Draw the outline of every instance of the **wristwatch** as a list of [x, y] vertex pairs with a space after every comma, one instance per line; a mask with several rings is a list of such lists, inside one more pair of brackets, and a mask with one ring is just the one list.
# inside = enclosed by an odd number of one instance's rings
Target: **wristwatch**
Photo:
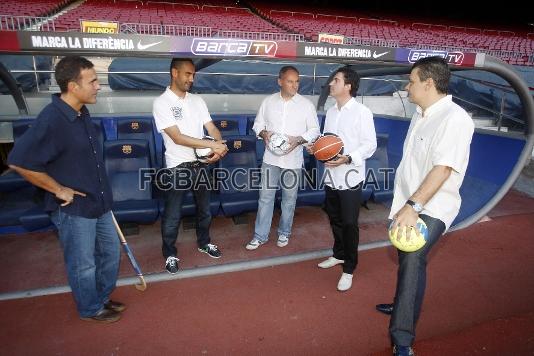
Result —
[[345, 163], [347, 164], [351, 164], [352, 162], [352, 157], [350, 155], [346, 155], [346, 156], [348, 159], [349, 160]]
[[419, 214], [423, 210], [423, 206], [420, 203], [412, 201], [413, 200], [407, 200], [406, 204], [411, 206], [414, 210], [415, 212]]

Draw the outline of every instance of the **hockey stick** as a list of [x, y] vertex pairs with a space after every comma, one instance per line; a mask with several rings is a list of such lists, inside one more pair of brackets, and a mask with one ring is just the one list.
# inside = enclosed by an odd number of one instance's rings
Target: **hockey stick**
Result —
[[119, 236], [122, 245], [124, 250], [128, 257], [130, 262], [138, 277], [141, 283], [135, 284], [135, 288], [140, 291], [146, 290], [147, 286], [142, 273], [134, 257], [132, 252], [129, 247], [112, 211], [111, 214], [114, 224]]

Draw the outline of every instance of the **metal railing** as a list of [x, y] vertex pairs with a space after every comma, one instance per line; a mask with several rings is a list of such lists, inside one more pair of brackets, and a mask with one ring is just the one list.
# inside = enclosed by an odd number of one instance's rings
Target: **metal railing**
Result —
[[263, 40], [269, 40], [290, 41], [301, 42], [305, 40], [304, 35], [300, 34], [276, 33], [263, 32], [245, 31], [221, 30], [216, 33], [217, 37], [234, 38], [246, 39]]
[[390, 40], [371, 38], [344, 37], [344, 44], [351, 45], [363, 45], [372, 46], [391, 47], [395, 47], [395, 48], [399, 47], [399, 42], [395, 40]]
[[211, 27], [195, 26], [172, 25], [162, 24], [131, 23], [120, 23], [120, 33], [144, 34], [151, 35], [164, 35], [181, 36], [204, 37], [212, 37], [213, 32]]
[[21, 30], [32, 31], [55, 31], [55, 25], [54, 20], [46, 17], [24, 16], [0, 15], [0, 30], [4, 30], [17, 31]]

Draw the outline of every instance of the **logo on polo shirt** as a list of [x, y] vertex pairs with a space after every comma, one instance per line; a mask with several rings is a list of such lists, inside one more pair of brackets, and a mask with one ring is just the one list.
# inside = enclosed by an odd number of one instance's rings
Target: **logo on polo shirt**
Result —
[[132, 146], [130, 145], [123, 145], [122, 148], [122, 152], [125, 154], [131, 154], [132, 152]]
[[242, 146], [242, 142], [241, 140], [237, 140], [235, 141], [234, 142], [233, 148], [234, 147], [236, 149], [240, 149]]
[[174, 119], [177, 120], [182, 120], [183, 118], [183, 111], [182, 107], [171, 107], [171, 110], [173, 114]]
[[139, 128], [139, 123], [137, 122], [132, 122], [131, 125], [132, 130], [138, 130]]

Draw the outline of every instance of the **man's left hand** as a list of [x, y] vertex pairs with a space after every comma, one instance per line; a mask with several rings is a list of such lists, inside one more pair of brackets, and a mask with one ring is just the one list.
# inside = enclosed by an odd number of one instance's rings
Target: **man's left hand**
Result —
[[326, 162], [323, 164], [327, 167], [335, 167], [339, 166], [343, 164], [347, 164], [348, 162], [349, 161], [347, 156], [343, 155], [339, 155], [334, 159]]
[[[390, 229], [394, 229], [398, 227], [402, 230], [405, 226], [408, 230], [409, 227], [415, 227], [419, 216], [412, 207], [408, 205], [404, 205], [395, 215], [392, 223]], [[408, 234], [407, 237], [408, 241], [410, 238], [410, 234]]]
[[217, 153], [213, 152], [213, 154], [208, 158], [207, 163], [210, 164], [214, 163], [218, 161], [222, 158], [222, 155], [221, 155]]
[[301, 136], [291, 136], [287, 135], [289, 141], [290, 147], [287, 153], [291, 152], [292, 151], [298, 146], [300, 145], [300, 140], [301, 142], [302, 138]]

